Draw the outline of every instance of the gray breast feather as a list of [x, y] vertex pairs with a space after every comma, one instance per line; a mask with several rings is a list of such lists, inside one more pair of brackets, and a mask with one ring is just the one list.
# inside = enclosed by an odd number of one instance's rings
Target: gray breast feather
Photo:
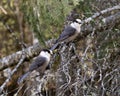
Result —
[[38, 56], [32, 63], [30, 66], [29, 71], [32, 71], [38, 69], [38, 68], [43, 66], [44, 64], [47, 65], [44, 63], [47, 63], [47, 61], [45, 57], [42, 57]]

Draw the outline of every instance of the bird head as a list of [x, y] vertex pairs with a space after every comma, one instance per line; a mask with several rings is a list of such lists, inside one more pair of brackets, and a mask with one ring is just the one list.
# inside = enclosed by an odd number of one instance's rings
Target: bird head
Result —
[[49, 61], [51, 56], [53, 53], [52, 51], [47, 49], [43, 49], [40, 53], [39, 56], [44, 57]]
[[73, 21], [74, 22], [70, 24], [71, 26], [77, 30], [77, 32], [80, 32], [81, 30], [82, 21], [80, 19], [76, 19]]
[[82, 23], [81, 19], [77, 19], [73, 22], [77, 22], [75, 23], [81, 24]]

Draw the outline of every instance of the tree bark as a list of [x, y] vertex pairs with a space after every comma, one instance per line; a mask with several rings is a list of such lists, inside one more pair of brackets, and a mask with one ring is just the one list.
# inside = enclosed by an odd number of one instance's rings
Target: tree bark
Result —
[[42, 48], [41, 47], [38, 43], [34, 45], [29, 47], [24, 50], [19, 51], [8, 56], [1, 59], [0, 58], [0, 63], [1, 67], [0, 65], [0, 71], [1, 71], [9, 67], [13, 66], [17, 64], [21, 58], [21, 57], [24, 53], [25, 57], [24, 63], [26, 60], [29, 60], [34, 57], [38, 55], [40, 52]]

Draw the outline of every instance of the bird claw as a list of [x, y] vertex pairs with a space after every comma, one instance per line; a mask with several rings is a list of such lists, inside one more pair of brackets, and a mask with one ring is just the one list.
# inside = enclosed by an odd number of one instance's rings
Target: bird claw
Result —
[[70, 50], [73, 50], [75, 53], [76, 47], [75, 49], [75, 44], [73, 43], [69, 43]]

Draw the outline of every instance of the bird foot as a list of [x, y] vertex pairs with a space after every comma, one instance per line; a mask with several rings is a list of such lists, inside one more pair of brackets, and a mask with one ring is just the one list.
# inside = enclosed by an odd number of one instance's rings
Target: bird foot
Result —
[[73, 50], [74, 54], [76, 49], [75, 47], [75, 44], [73, 43], [69, 43], [69, 50]]

